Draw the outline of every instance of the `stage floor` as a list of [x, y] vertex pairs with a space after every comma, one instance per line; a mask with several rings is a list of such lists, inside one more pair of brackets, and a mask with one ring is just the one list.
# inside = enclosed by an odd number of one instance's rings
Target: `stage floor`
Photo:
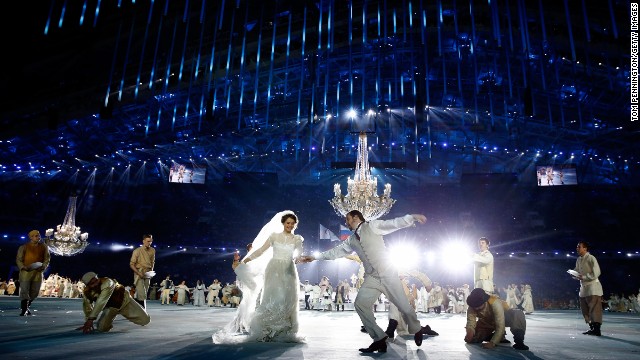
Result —
[[[372, 341], [368, 335], [360, 332], [360, 321], [355, 311], [333, 312], [300, 310], [300, 334], [306, 338], [306, 343], [255, 343], [235, 345], [214, 345], [210, 336], [233, 318], [235, 309], [168, 305], [160, 305], [159, 301], [148, 301], [148, 310], [152, 319], [149, 325], [142, 327], [133, 324], [121, 317], [116, 318], [113, 330], [109, 333], [85, 335], [75, 329], [84, 323], [80, 299], [64, 299], [38, 298], [31, 307], [37, 315], [30, 317], [19, 317], [19, 298], [0, 295], [0, 351], [5, 359], [232, 359], [325, 359], [338, 360], [368, 357], [392, 359], [471, 359], [475, 360], [490, 359], [640, 359], [640, 316], [636, 314], [605, 313], [601, 338], [581, 334], [587, 327], [578, 311], [539, 311], [527, 316], [527, 330], [525, 343], [530, 347], [530, 351], [518, 351], [506, 345], [490, 350], [481, 349], [479, 345], [468, 345], [463, 342], [465, 319], [463, 314], [418, 314], [422, 324], [428, 324], [441, 335], [425, 338], [421, 347], [416, 347], [411, 336], [397, 337], [384, 354], [360, 354], [357, 349], [368, 346]], [[386, 329], [387, 312], [379, 312], [377, 316], [380, 325]], [[506, 339], [513, 340], [509, 331]]]

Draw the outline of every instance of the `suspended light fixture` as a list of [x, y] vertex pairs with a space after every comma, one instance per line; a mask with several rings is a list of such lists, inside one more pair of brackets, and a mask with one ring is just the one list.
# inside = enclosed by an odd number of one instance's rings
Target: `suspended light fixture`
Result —
[[45, 242], [48, 246], [50, 251], [55, 254], [65, 256], [71, 256], [83, 252], [88, 245], [88, 233], [81, 233], [80, 229], [81, 228], [75, 225], [76, 203], [76, 196], [70, 196], [69, 205], [62, 225], [57, 225], [56, 230], [52, 229], [45, 230]]
[[362, 132], [359, 135], [357, 160], [354, 178], [348, 178], [347, 187], [347, 194], [343, 196], [339, 183], [334, 184], [334, 198], [329, 200], [335, 211], [340, 216], [345, 216], [349, 211], [356, 210], [360, 211], [367, 221], [376, 219], [388, 213], [395, 202], [390, 196], [391, 188], [391, 184], [385, 184], [383, 194], [378, 196], [377, 189], [377, 178], [373, 177], [370, 172], [368, 158], [368, 150], [366, 133]]

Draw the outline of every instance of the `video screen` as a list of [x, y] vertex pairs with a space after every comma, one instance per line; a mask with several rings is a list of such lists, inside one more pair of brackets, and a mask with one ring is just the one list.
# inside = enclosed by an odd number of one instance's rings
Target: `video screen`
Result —
[[171, 167], [169, 171], [169, 182], [172, 183], [205, 184], [206, 168], [204, 167], [196, 166], [192, 163], [184, 164], [173, 162]]
[[554, 186], [577, 185], [576, 167], [575, 164], [561, 164], [559, 165], [555, 165], [537, 166], [537, 186]]

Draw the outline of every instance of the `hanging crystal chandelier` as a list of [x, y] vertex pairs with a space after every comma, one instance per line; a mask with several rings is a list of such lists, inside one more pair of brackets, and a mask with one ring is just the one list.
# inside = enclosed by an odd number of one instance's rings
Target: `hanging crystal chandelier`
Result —
[[71, 256], [83, 252], [88, 245], [88, 233], [81, 233], [80, 227], [75, 226], [76, 202], [76, 197], [71, 195], [68, 208], [62, 225], [57, 225], [56, 230], [50, 229], [46, 230], [45, 235], [45, 243], [48, 245], [50, 252], [58, 255]]
[[391, 188], [391, 184], [385, 184], [383, 194], [378, 196], [377, 191], [377, 178], [372, 177], [369, 169], [367, 139], [366, 133], [362, 132], [359, 135], [357, 160], [354, 178], [348, 178], [347, 187], [347, 195], [342, 195], [339, 183], [334, 184], [334, 198], [329, 201], [339, 216], [345, 216], [350, 210], [359, 210], [367, 221], [376, 219], [388, 213], [396, 200], [390, 198]]

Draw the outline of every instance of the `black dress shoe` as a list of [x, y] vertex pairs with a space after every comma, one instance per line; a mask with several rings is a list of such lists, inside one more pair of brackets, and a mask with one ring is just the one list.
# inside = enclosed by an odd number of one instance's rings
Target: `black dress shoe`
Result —
[[425, 325], [427, 326], [422, 327], [422, 333], [425, 335], [433, 336], [437, 336], [440, 334], [435, 331], [431, 329], [429, 325]]
[[414, 339], [415, 343], [417, 346], [421, 346], [423, 339], [422, 327], [419, 331], [414, 334]]
[[364, 326], [361, 326], [361, 327], [360, 331], [364, 333], [367, 333], [367, 331]]
[[527, 346], [523, 343], [515, 343], [512, 347], [518, 350], [522, 350], [524, 351], [529, 350], [529, 347]]
[[382, 339], [377, 341], [375, 341], [367, 348], [360, 348], [359, 351], [365, 353], [371, 353], [376, 351], [381, 352], [386, 352], [387, 350], [387, 346], [386, 341], [387, 337], [386, 336]]

